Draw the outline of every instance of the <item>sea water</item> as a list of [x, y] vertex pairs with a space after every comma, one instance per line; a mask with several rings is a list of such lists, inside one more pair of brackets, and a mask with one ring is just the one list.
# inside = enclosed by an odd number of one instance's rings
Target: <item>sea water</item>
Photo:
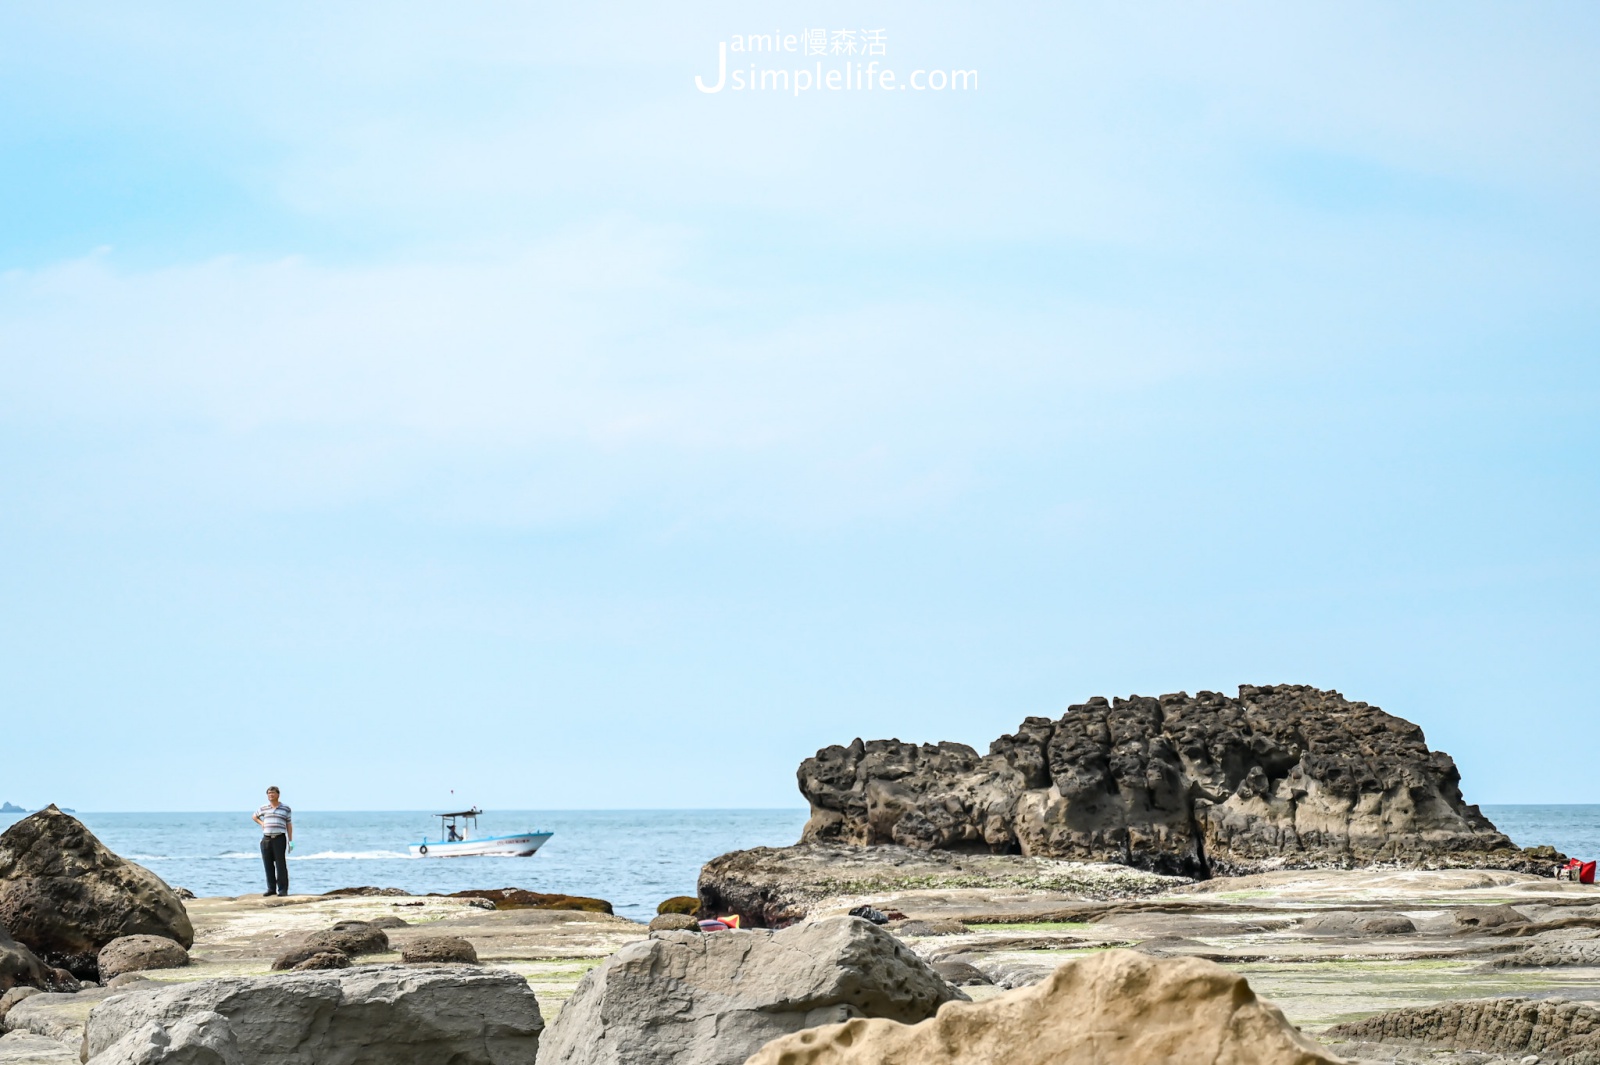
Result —
[[[797, 841], [808, 814], [804, 809], [760, 810], [550, 811], [492, 811], [479, 820], [481, 835], [505, 835], [531, 830], [551, 831], [555, 835], [532, 857], [411, 858], [406, 845], [440, 837], [439, 820], [421, 812], [338, 812], [294, 811], [295, 849], [288, 860], [292, 893], [320, 893], [347, 886], [395, 887], [417, 894], [479, 888], [517, 887], [539, 892], [592, 896], [609, 900], [619, 915], [646, 921], [666, 897], [695, 894], [700, 866], [720, 853], [757, 846], [786, 846]], [[222, 813], [76, 813], [77, 817], [114, 852], [151, 869], [171, 885], [185, 887], [200, 896], [240, 895], [265, 889], [259, 848], [260, 831], [250, 819], [252, 811]], [[26, 815], [2, 814], [0, 829]]]
[[[797, 840], [808, 813], [803, 810], [495, 811], [481, 819], [482, 834], [504, 835], [536, 828], [556, 834], [531, 858], [411, 859], [405, 847], [425, 838], [439, 839], [438, 821], [421, 812], [295, 812], [296, 849], [290, 858], [291, 891], [317, 894], [340, 887], [369, 885], [400, 888], [415, 894], [513, 886], [535, 891], [593, 896], [610, 900], [619, 915], [647, 920], [666, 897], [695, 894], [699, 868], [712, 857], [741, 848], [790, 845]], [[245, 894], [265, 887], [256, 827], [247, 812], [222, 813], [78, 813], [78, 817], [112, 850], [153, 870], [167, 882], [205, 896]], [[1520, 846], [1549, 844], [1572, 856], [1600, 858], [1600, 805], [1485, 805], [1481, 810]], [[24, 815], [0, 814], [0, 829]]]

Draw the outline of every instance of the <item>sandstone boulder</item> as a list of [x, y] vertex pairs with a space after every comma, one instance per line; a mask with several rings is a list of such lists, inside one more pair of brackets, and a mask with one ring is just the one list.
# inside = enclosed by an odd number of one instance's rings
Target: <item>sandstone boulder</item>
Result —
[[292, 948], [277, 956], [270, 967], [275, 971], [281, 971], [292, 970], [301, 964], [314, 957], [323, 954], [335, 954], [348, 959], [343, 952], [326, 948], [300, 945]]
[[656, 916], [649, 923], [649, 931], [683, 931], [696, 932], [700, 931], [698, 921], [692, 916], [680, 913], [664, 913]]
[[131, 935], [155, 935], [172, 940], [187, 948], [193, 944], [193, 929], [180, 899], [157, 875], [112, 853], [78, 820], [52, 806], [14, 823], [0, 837], [0, 923], [44, 962], [66, 968], [79, 977], [95, 978], [98, 952], [115, 938]]
[[555, 1022], [541, 1054], [540, 1065], [736, 1065], [775, 1036], [850, 1017], [886, 1017], [911, 1023], [930, 1017], [942, 1003], [965, 998], [893, 936], [863, 920], [835, 916], [778, 931], [732, 931], [707, 935], [685, 932], [659, 932], [618, 952], [585, 976]]
[[[191, 1059], [214, 1065], [420, 1065], [532, 1065], [543, 1023], [535, 997], [523, 978], [509, 972], [472, 969], [369, 966], [337, 972], [305, 972], [279, 976], [226, 978], [114, 996], [101, 1004], [89, 1021], [84, 1044], [90, 1059], [120, 1044], [124, 1049], [199, 1040], [201, 1036], [220, 1046], [230, 1032], [237, 1058]], [[159, 1037], [150, 1026], [167, 1032]]]
[[402, 947], [402, 961], [408, 964], [478, 964], [478, 957], [475, 949], [469, 941], [455, 936], [431, 935], [412, 939]]
[[1410, 934], [1416, 931], [1414, 922], [1402, 914], [1374, 912], [1333, 911], [1305, 919], [1297, 926], [1298, 930], [1310, 935], [1349, 938]]
[[1041, 983], [974, 1004], [957, 1002], [940, 1010], [936, 1018], [914, 1026], [883, 1019], [857, 1019], [775, 1039], [749, 1059], [748, 1065], [1053, 1065], [1082, 1062], [1098, 1065], [1334, 1065], [1339, 1061], [1293, 1027], [1276, 1008], [1255, 998], [1244, 978], [1200, 959], [1154, 959], [1131, 951], [1113, 950], [1063, 964]]
[[326, 950], [313, 953], [288, 967], [291, 972], [323, 971], [350, 968], [352, 964], [348, 956], [338, 951]]
[[52, 984], [51, 970], [33, 952], [10, 936], [4, 925], [0, 923], [0, 994], [16, 987], [30, 987], [44, 990]]
[[386, 932], [363, 921], [350, 920], [337, 922], [332, 928], [311, 934], [305, 941], [305, 945], [326, 949], [338, 950], [349, 956], [389, 952], [390, 946]]
[[1462, 931], [1483, 931], [1491, 929], [1526, 925], [1530, 923], [1528, 918], [1509, 904], [1497, 905], [1478, 905], [1457, 907], [1453, 914], [1456, 927]]
[[1212, 692], [1090, 701], [1072, 707], [1058, 720], [1031, 716], [1016, 733], [993, 741], [986, 756], [960, 743], [918, 745], [882, 740], [826, 748], [800, 765], [799, 784], [813, 811], [801, 841], [1022, 854], [1111, 861], [1198, 878], [1294, 866], [1346, 865], [1394, 861], [1437, 866], [1490, 867], [1548, 874], [1550, 857], [1521, 851], [1461, 795], [1459, 771], [1447, 754], [1429, 750], [1420, 727], [1367, 704], [1303, 685], [1242, 686], [1236, 699]]
[[700, 903], [697, 896], [677, 896], [663, 901], [658, 907], [658, 915], [675, 914], [694, 916], [698, 913]]
[[938, 975], [952, 985], [958, 987], [991, 985], [992, 981], [979, 969], [969, 962], [957, 959], [948, 959], [932, 962], [931, 966]]
[[98, 955], [98, 969], [102, 983], [122, 974], [149, 970], [179, 968], [189, 964], [189, 953], [179, 944], [163, 937], [142, 935], [120, 937], [105, 946]]

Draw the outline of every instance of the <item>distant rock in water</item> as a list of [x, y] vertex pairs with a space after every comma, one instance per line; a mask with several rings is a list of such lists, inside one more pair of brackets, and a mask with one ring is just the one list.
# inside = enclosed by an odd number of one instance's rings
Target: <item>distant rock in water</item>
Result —
[[8, 801], [0, 804], [0, 813], [26, 813], [25, 808], [14, 805]]
[[1448, 754], [1429, 750], [1420, 727], [1375, 707], [1305, 685], [1241, 686], [1237, 699], [1210, 692], [1091, 701], [1070, 707], [1059, 720], [1030, 716], [1016, 733], [996, 739], [985, 757], [960, 743], [914, 744], [881, 740], [826, 748], [799, 766], [798, 785], [812, 807], [801, 841], [909, 847], [1109, 861], [1185, 876], [1236, 875], [1274, 868], [1396, 863], [1440, 867], [1482, 867], [1549, 872], [1554, 850], [1521, 851], [1461, 795], [1459, 770]]

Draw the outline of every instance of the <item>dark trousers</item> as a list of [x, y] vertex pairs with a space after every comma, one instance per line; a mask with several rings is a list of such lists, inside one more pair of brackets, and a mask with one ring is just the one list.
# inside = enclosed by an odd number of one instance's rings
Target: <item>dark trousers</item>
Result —
[[267, 892], [282, 895], [288, 895], [289, 881], [287, 862], [287, 837], [283, 834], [264, 836], [261, 841], [261, 852], [265, 869]]

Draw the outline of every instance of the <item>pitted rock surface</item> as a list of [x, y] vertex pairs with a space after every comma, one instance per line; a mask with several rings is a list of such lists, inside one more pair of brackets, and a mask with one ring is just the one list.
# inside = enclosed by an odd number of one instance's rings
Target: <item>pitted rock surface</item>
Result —
[[1192, 877], [1242, 874], [1270, 868], [1400, 863], [1549, 872], [1555, 851], [1523, 852], [1461, 795], [1459, 770], [1448, 754], [1429, 750], [1420, 727], [1368, 704], [1304, 685], [1242, 686], [1236, 699], [1210, 692], [1109, 700], [1096, 698], [1072, 707], [1058, 720], [1030, 716], [1016, 733], [995, 740], [986, 756], [961, 743], [913, 744], [884, 739], [826, 748], [801, 764], [797, 781], [812, 810], [801, 841], [1003, 853], [1108, 861]]
[[194, 932], [182, 902], [168, 885], [150, 871], [114, 855], [77, 819], [52, 806], [12, 824], [0, 837], [0, 923], [46, 963], [66, 968], [79, 978], [96, 978], [98, 952], [113, 940], [128, 935], [159, 935], [186, 948], [193, 945]]
[[976, 1003], [952, 1003], [924, 1024], [908, 1025], [885, 1020], [856, 1019], [774, 1040], [749, 1059], [748, 1065], [1053, 1065], [1076, 1062], [1118, 1065], [1338, 1065], [1339, 1061], [1297, 1030], [1278, 1009], [1257, 999], [1243, 978], [1213, 963], [1191, 958], [1157, 960], [1127, 950], [1114, 950], [1060, 965], [1041, 983]]

